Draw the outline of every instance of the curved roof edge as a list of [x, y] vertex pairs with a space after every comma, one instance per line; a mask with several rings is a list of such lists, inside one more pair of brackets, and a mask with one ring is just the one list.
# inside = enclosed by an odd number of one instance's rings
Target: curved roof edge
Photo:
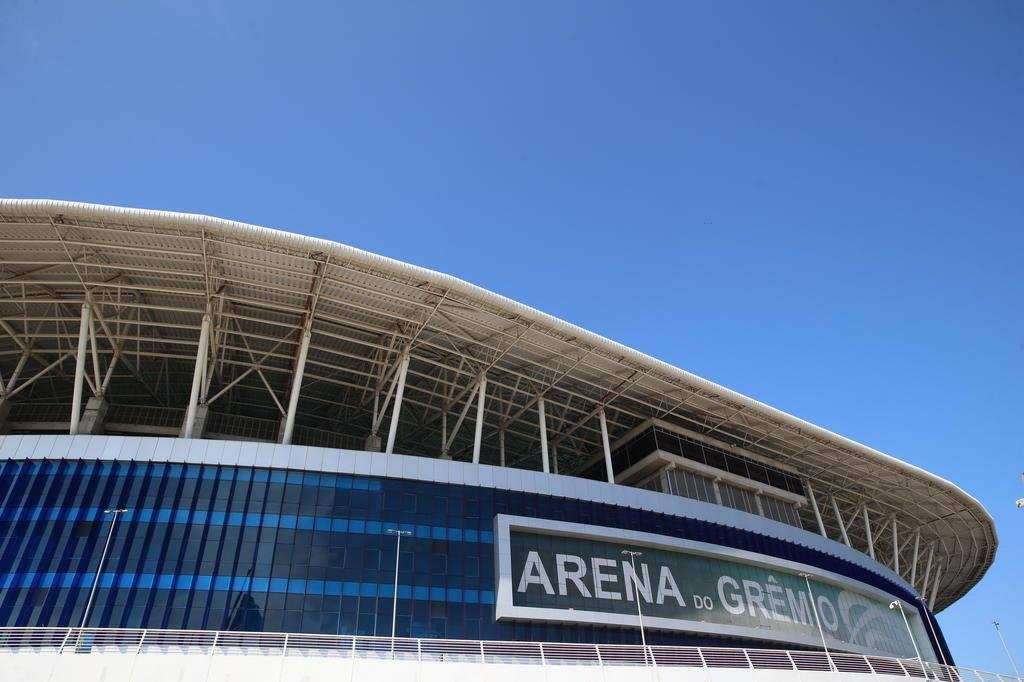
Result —
[[340, 259], [389, 272], [395, 275], [429, 281], [490, 305], [508, 310], [521, 317], [587, 343], [608, 353], [650, 368], [724, 397], [765, 418], [777, 421], [796, 431], [861, 453], [896, 468], [913, 477], [938, 486], [960, 498], [966, 506], [974, 507], [989, 523], [997, 547], [998, 539], [993, 518], [977, 499], [950, 481], [911, 464], [732, 390], [617, 342], [536, 309], [453, 276], [386, 257], [333, 241], [201, 214], [130, 208], [61, 200], [0, 198], [0, 210], [16, 211], [27, 216], [48, 216], [65, 213], [86, 219], [119, 221], [127, 225], [135, 224], [141, 227], [171, 227], [185, 224], [218, 232], [227, 237], [313, 253], [332, 254]]

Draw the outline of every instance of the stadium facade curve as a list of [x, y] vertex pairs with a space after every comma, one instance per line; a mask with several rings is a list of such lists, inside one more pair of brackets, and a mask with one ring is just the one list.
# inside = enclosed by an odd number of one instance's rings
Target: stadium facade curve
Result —
[[884, 656], [953, 661], [932, 615], [964, 595], [990, 567], [998, 543], [992, 520], [979, 503], [949, 481], [584, 330], [454, 278], [335, 243], [204, 216], [51, 201], [0, 200], [0, 626], [171, 628], [391, 636], [589, 643], [636, 643], [642, 617], [649, 644], [821, 649]]

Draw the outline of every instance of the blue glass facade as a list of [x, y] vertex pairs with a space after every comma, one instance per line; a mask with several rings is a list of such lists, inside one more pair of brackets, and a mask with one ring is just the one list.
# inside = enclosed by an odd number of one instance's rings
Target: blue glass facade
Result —
[[[618, 506], [492, 488], [363, 476], [229, 466], [139, 462], [11, 460], [0, 463], [0, 626], [66, 626], [79, 624], [111, 521], [102, 510], [114, 507], [129, 509], [119, 518], [88, 624], [92, 626], [250, 630], [377, 635], [390, 635], [396, 539], [384, 531], [392, 527], [412, 532], [402, 543], [399, 573], [397, 635], [418, 637], [631, 643], [639, 639], [635, 629], [596, 626], [495, 622], [494, 515], [501, 513], [629, 529], [714, 543], [813, 565], [877, 587], [916, 604], [913, 594], [864, 568], [808, 548], [723, 525]], [[728, 639], [661, 632], [647, 634], [651, 643], [728, 645]]]

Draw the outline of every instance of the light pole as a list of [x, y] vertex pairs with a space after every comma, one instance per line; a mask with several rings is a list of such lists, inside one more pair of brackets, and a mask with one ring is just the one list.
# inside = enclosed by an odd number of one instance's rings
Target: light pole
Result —
[[918, 596], [919, 601], [921, 601], [925, 614], [925, 618], [927, 622], [940, 657], [944, 666], [948, 667], [949, 665], [944, 653], [942, 644], [939, 641], [933, 625], [931, 617], [929, 613], [925, 599], [923, 596]]
[[1019, 671], [1002, 634], [998, 620], [992, 620], [993, 624], [996, 630], [1003, 647], [1010, 661], [1015, 673], [1015, 675], [1020, 681], [1021, 677]]
[[394, 643], [396, 627], [397, 609], [397, 601], [398, 597], [397, 593], [400, 553], [401, 536], [411, 535], [412, 531], [407, 531], [394, 528], [388, 528], [385, 533], [396, 535], [396, 553], [394, 577], [393, 611], [391, 633], [391, 654], [394, 655]]
[[830, 670], [835, 671], [835, 667], [832, 661], [827, 645], [817, 608], [814, 594], [809, 579], [811, 574], [804, 572], [798, 574], [804, 578], [810, 599], [813, 612], [825, 654], [828, 661]]
[[902, 606], [902, 602], [898, 600], [893, 600], [889, 605], [889, 609], [896, 609], [898, 608], [905, 623], [906, 628], [909, 635], [915, 652], [920, 663], [923, 674], [927, 675], [923, 659], [910, 626], [909, 621]]
[[94, 579], [93, 583], [81, 622], [80, 629], [85, 628], [89, 617], [91, 608], [104, 566], [117, 521], [119, 515], [129, 511], [126, 509], [106, 509], [103, 514], [113, 514], [111, 523]]
[[[632, 575], [633, 591], [636, 599], [638, 618], [643, 650], [646, 664], [647, 660], [647, 647], [641, 607], [641, 598], [637, 583], [635, 564], [635, 557], [643, 555], [642, 552], [630, 550], [622, 550], [620, 554], [629, 556], [632, 570]], [[653, 661], [655, 666], [657, 661]]]

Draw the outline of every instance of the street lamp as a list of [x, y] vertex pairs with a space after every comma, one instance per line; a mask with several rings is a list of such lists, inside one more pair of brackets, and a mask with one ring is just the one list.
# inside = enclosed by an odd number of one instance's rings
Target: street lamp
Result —
[[129, 511], [126, 509], [106, 509], [103, 513], [112, 515], [112, 520], [96, 571], [93, 583], [81, 622], [80, 629], [86, 627], [87, 622], [101, 575], [103, 570], [112, 538], [119, 515]]
[[924, 596], [918, 596], [919, 602], [920, 600], [924, 609], [925, 617], [932, 635], [934, 641], [944, 666], [948, 667], [949, 665], [944, 653], [942, 644], [939, 641], [930, 616]]
[[814, 594], [809, 579], [811, 574], [803, 572], [798, 575], [804, 577], [810, 599], [813, 612], [825, 654], [829, 664], [829, 669], [833, 671], [836, 670], [831, 658], [826, 642], [819, 614], [818, 613]]
[[898, 600], [893, 600], [889, 605], [890, 609], [898, 609], [900, 612], [905, 623], [907, 631], [920, 664], [923, 674], [927, 675], [923, 659], [910, 626], [909, 621], [902, 606], [902, 602]]
[[1010, 661], [1018, 680], [1022, 679], [1021, 678], [1019, 671], [1002, 634], [998, 620], [992, 620], [993, 624], [996, 630], [1003, 647]]
[[[643, 650], [646, 664], [647, 660], [647, 647], [641, 607], [641, 599], [637, 581], [635, 563], [635, 557], [644, 555], [641, 551], [626, 550], [622, 550], [620, 554], [629, 556], [632, 570], [632, 576], [633, 590], [636, 600], [638, 617]], [[656, 665], [656, 660], [653, 664]]]
[[394, 528], [388, 528], [385, 533], [396, 535], [396, 553], [394, 577], [393, 612], [391, 634], [391, 652], [393, 657], [394, 651], [394, 643], [396, 627], [397, 607], [397, 601], [398, 597], [397, 592], [400, 552], [401, 536], [412, 535], [411, 531], [402, 530]]

